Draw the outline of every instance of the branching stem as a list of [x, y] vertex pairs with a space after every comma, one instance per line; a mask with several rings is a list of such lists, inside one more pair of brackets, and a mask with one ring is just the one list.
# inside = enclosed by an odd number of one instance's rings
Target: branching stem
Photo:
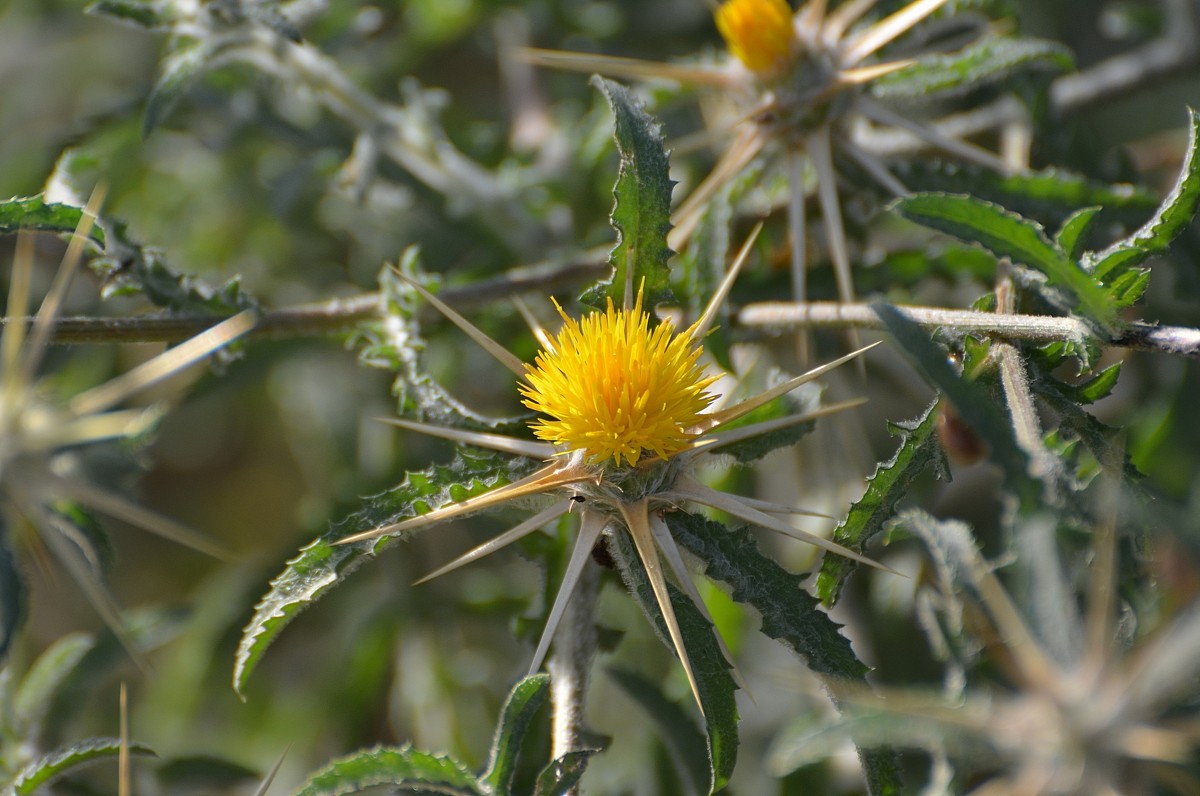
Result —
[[599, 588], [599, 567], [589, 560], [584, 566], [556, 635], [547, 668], [551, 676], [552, 724], [552, 759], [558, 759], [569, 752], [581, 750], [582, 721], [589, 677], [597, 647], [597, 637], [595, 625], [595, 606]]
[[[1091, 328], [1081, 320], [1068, 317], [991, 313], [917, 306], [906, 306], [901, 308], [910, 320], [928, 328], [941, 328], [953, 334], [973, 334], [991, 336], [1001, 339], [1037, 342], [1073, 341], [1081, 342], [1092, 336]], [[869, 304], [861, 303], [812, 302], [804, 304], [765, 302], [743, 306], [736, 318], [742, 328], [774, 332], [789, 331], [800, 328], [844, 329], [849, 328], [882, 329], [883, 325]], [[1117, 332], [1107, 345], [1155, 352], [1200, 359], [1200, 329], [1135, 322]]]
[[[921, 306], [907, 306], [902, 309], [910, 320], [929, 328], [940, 328], [954, 335], [977, 334], [1001, 339], [1048, 343], [1057, 341], [1084, 342], [1092, 333], [1083, 321], [1066, 316], [1007, 315]], [[214, 319], [208, 316], [114, 318], [68, 317], [57, 320], [51, 334], [52, 344], [82, 344], [180, 342], [212, 326]], [[811, 302], [807, 303], [764, 302], [744, 306], [737, 315], [737, 326], [755, 333], [765, 334], [802, 329], [880, 329], [884, 327], [868, 303]], [[357, 323], [378, 316], [380, 297], [376, 292], [348, 298], [264, 312], [257, 327], [245, 337], [254, 339], [317, 336], [350, 331]], [[554, 273], [522, 278], [507, 276], [441, 292], [447, 302], [459, 307], [483, 304], [502, 296], [578, 283], [595, 278], [608, 267], [600, 262], [583, 262]], [[1106, 345], [1200, 359], [1200, 329], [1135, 322], [1118, 331]]]

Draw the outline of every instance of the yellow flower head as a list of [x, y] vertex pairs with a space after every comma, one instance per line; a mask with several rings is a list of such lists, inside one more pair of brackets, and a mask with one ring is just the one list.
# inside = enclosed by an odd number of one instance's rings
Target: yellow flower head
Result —
[[732, 54], [754, 73], [764, 76], [776, 76], [790, 62], [796, 41], [792, 11], [786, 0], [727, 0], [715, 12], [716, 25]]
[[689, 430], [715, 398], [705, 390], [716, 378], [706, 377], [698, 360], [702, 349], [688, 330], [677, 336], [668, 320], [651, 329], [639, 292], [634, 308], [616, 310], [610, 298], [606, 312], [590, 314], [577, 322], [557, 307], [565, 323], [560, 332], [526, 369], [527, 384], [520, 387], [526, 406], [549, 417], [531, 424], [536, 436], [566, 451], [584, 451], [586, 460], [595, 464], [607, 462], [635, 464], [648, 452], [666, 459], [686, 449], [697, 434]]

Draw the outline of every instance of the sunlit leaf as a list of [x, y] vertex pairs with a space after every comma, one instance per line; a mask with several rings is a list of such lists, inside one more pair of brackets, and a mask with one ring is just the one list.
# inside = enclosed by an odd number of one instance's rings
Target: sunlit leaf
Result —
[[510, 692], [504, 704], [485, 770], [478, 782], [491, 793], [509, 793], [516, 768], [517, 759], [534, 715], [547, 702], [551, 682], [548, 675], [540, 674], [524, 678]]
[[1079, 261], [1086, 243], [1087, 236], [1102, 209], [1097, 206], [1080, 209], [1065, 220], [1055, 238], [1055, 242], [1066, 254], [1071, 260]]
[[[706, 793], [714, 793], [727, 785], [735, 764], [739, 742], [738, 717], [734, 695], [736, 686], [714, 634], [715, 630], [684, 593], [668, 583], [671, 602], [684, 638], [703, 707], [708, 743], [710, 780]], [[632, 541], [626, 533], [615, 533], [608, 537], [609, 548], [627, 586], [667, 647], [674, 651], [663, 617], [658, 608], [651, 585]]]
[[104, 16], [124, 22], [140, 28], [151, 29], [159, 29], [170, 21], [171, 4], [159, 2], [143, 2], [139, 0], [98, 0], [86, 7], [85, 13], [98, 16]]
[[955, 52], [923, 56], [910, 66], [879, 78], [871, 83], [870, 92], [884, 100], [909, 101], [933, 97], [952, 97], [979, 90], [982, 86], [1001, 81], [1016, 73], [1034, 71], [1049, 73], [1069, 71], [1074, 68], [1074, 59], [1069, 49], [1056, 42], [1031, 38], [1003, 37], [986, 37]]
[[410, 473], [399, 486], [365, 500], [361, 510], [333, 526], [330, 531], [302, 549], [273, 581], [245, 628], [235, 656], [233, 686], [239, 694], [243, 693], [247, 681], [267, 648], [296, 615], [338, 584], [365, 560], [397, 540], [393, 535], [341, 545], [335, 544], [338, 540], [355, 533], [390, 524], [493, 489], [526, 475], [536, 463], [527, 459], [507, 460], [499, 456], [464, 449], [451, 464]]
[[1077, 303], [1074, 309], [1080, 314], [1099, 323], [1103, 329], [1111, 328], [1116, 320], [1116, 308], [1110, 298], [1094, 278], [1069, 259], [1063, 250], [1047, 238], [1040, 225], [994, 204], [964, 195], [938, 194], [918, 194], [898, 200], [892, 207], [903, 217], [987, 249], [996, 256], [1036, 270], [1045, 275], [1050, 284], [1071, 291]]
[[[931, 467], [943, 478], [948, 478], [948, 467], [935, 433], [939, 403], [935, 400], [920, 417], [910, 422], [893, 424], [892, 431], [900, 437], [900, 445], [891, 459], [878, 465], [868, 482], [864, 495], [851, 506], [846, 518], [839, 523], [832, 537], [839, 544], [861, 551], [869, 540], [879, 533], [894, 515], [897, 506], [907, 494], [913, 480]], [[825, 555], [817, 580], [816, 593], [824, 604], [832, 605], [836, 603], [845, 580], [857, 566], [855, 562], [840, 556]]]
[[929, 382], [947, 397], [961, 416], [990, 447], [992, 459], [1004, 470], [1009, 488], [1027, 504], [1035, 503], [1043, 487], [1030, 476], [1027, 456], [1017, 444], [1010, 424], [993, 397], [981, 383], [963, 378], [948, 362], [946, 352], [931, 340], [927, 332], [906, 317], [902, 309], [876, 302], [873, 309], [896, 339], [900, 351]]
[[1150, 220], [1132, 234], [1100, 252], [1088, 256], [1086, 263], [1099, 273], [1113, 270], [1106, 263], [1109, 259], [1130, 251], [1137, 252], [1141, 258], [1125, 262], [1125, 268], [1135, 265], [1151, 255], [1164, 251], [1179, 234], [1194, 218], [1200, 205], [1200, 112], [1189, 108], [1189, 140], [1187, 152], [1181, 172], [1171, 191]]
[[[28, 229], [70, 233], [78, 227], [83, 213], [82, 208], [60, 203], [46, 203], [41, 195], [28, 197], [18, 197], [0, 202], [0, 234], [14, 233], [22, 229]], [[104, 231], [100, 225], [92, 225], [88, 236], [97, 243], [103, 245], [105, 241]]]
[[[669, 166], [659, 125], [624, 86], [597, 76], [592, 81], [610, 103], [615, 119], [614, 137], [620, 157], [619, 175], [613, 192], [615, 200], [611, 221], [618, 234], [618, 242], [609, 259], [615, 270], [613, 279], [588, 291], [582, 298], [587, 303], [603, 309], [606, 297], [619, 307], [623, 305], [627, 282], [635, 292], [644, 281], [644, 301], [648, 308], [670, 299], [668, 260], [672, 253], [665, 242], [670, 228], [670, 206], [673, 183], [669, 176]], [[629, 264], [633, 269], [632, 274], [626, 274]]]
[[[672, 512], [664, 515], [673, 537], [703, 562], [706, 576], [730, 587], [734, 600], [754, 608], [762, 617], [762, 632], [796, 651], [814, 673], [835, 681], [862, 681], [869, 669], [857, 657], [836, 623], [821, 609], [818, 601], [804, 587], [804, 576], [794, 575], [760, 552], [755, 542], [744, 529], [735, 530], [686, 512]], [[900, 794], [900, 780], [893, 754], [887, 750], [859, 750], [871, 794]]]
[[[96, 738], [56, 750], [25, 767], [12, 782], [10, 792], [14, 796], [28, 796], [61, 775], [80, 766], [100, 760], [109, 759], [115, 764], [122, 744], [119, 739]], [[130, 743], [128, 748], [131, 753], [143, 755], [153, 755], [152, 751], [144, 745]]]
[[331, 763], [309, 777], [296, 796], [338, 796], [384, 786], [393, 786], [405, 793], [451, 796], [484, 796], [486, 792], [478, 786], [474, 774], [463, 764], [451, 757], [431, 754], [406, 745], [401, 747], [382, 747], [354, 753]]
[[582, 778], [588, 763], [597, 750], [580, 750], [566, 753], [552, 762], [540, 772], [535, 784], [533, 796], [569, 796]]
[[185, 40], [177, 43], [175, 47], [163, 60], [160, 66], [160, 74], [147, 100], [143, 116], [142, 131], [143, 137], [148, 137], [162, 122], [177, 103], [203, 73], [213, 52], [213, 46], [207, 41]]

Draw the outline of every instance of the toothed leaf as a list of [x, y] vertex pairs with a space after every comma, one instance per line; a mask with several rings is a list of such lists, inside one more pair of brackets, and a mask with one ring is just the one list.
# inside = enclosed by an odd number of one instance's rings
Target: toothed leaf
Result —
[[[804, 576], [793, 575], [761, 552], [749, 534], [686, 512], [670, 512], [664, 516], [675, 540], [696, 555], [704, 564], [706, 576], [730, 586], [734, 601], [753, 607], [762, 617], [761, 631], [797, 652], [814, 673], [834, 681], [863, 681], [868, 669], [855, 655], [847, 638], [840, 633], [839, 626], [822, 611], [817, 600], [803, 588]], [[900, 793], [900, 780], [893, 754], [887, 750], [859, 750], [871, 795]]]
[[1132, 234], [1104, 250], [1089, 257], [1088, 262], [1098, 273], [1113, 270], [1106, 263], [1110, 258], [1120, 256], [1129, 257], [1129, 252], [1136, 253], [1132, 260], [1126, 259], [1124, 264], [1127, 268], [1137, 264], [1152, 255], [1164, 251], [1194, 218], [1200, 205], [1200, 112], [1189, 108], [1189, 140], [1188, 149], [1181, 172], [1171, 191], [1151, 218], [1140, 228]]
[[1033, 38], [987, 37], [952, 53], [927, 55], [919, 58], [916, 63], [873, 81], [870, 88], [872, 94], [882, 99], [896, 101], [949, 98], [975, 91], [988, 84], [1002, 81], [1015, 74], [1025, 72], [1056, 73], [1073, 70], [1074, 62], [1071, 51], [1060, 43]]
[[112, 242], [105, 256], [92, 261], [89, 266], [104, 279], [103, 298], [140, 293], [155, 305], [179, 314], [210, 315], [224, 317], [246, 309], [258, 309], [258, 302], [242, 290], [237, 276], [217, 287], [172, 270], [162, 250], [140, 244], [129, 236], [126, 225], [115, 222], [112, 226]]
[[534, 796], [568, 796], [578, 784], [584, 773], [590, 758], [599, 750], [582, 750], [569, 752], [556, 759], [540, 772], [535, 784]]
[[1062, 168], [1050, 167], [1039, 170], [1005, 175], [976, 165], [920, 159], [903, 161], [893, 166], [896, 175], [911, 191], [971, 195], [1047, 225], [1061, 225], [1081, 208], [1102, 207], [1099, 220], [1105, 223], [1138, 224], [1158, 205], [1158, 198], [1151, 192], [1138, 186], [1123, 183], [1109, 184]]
[[1004, 470], [1008, 486], [1026, 505], [1035, 502], [1042, 490], [1041, 485], [1029, 475], [1028, 458], [1015, 441], [1011, 424], [998, 407], [996, 401], [981, 383], [962, 378], [948, 363], [946, 351], [931, 340], [927, 332], [906, 317], [901, 309], [882, 303], [874, 303], [873, 309], [896, 339], [901, 352], [928, 381], [946, 396], [964, 420], [990, 448], [993, 461]]
[[1102, 208], [1095, 206], [1083, 208], [1071, 215], [1062, 225], [1055, 237], [1055, 242], [1066, 254], [1072, 260], [1079, 260], [1089, 232]]
[[[585, 303], [603, 309], [609, 297], [617, 307], [622, 307], [628, 278], [635, 294], [644, 281], [644, 302], [647, 309], [670, 299], [668, 259], [673, 255], [666, 242], [670, 227], [670, 207], [673, 182], [669, 176], [669, 166], [659, 123], [651, 117], [624, 86], [596, 76], [592, 82], [605, 96], [615, 116], [614, 137], [620, 158], [619, 174], [613, 191], [615, 200], [611, 221], [619, 239], [609, 258], [614, 270], [612, 281], [594, 286], [581, 297]], [[631, 264], [633, 273], [627, 277], [627, 269]]]
[[98, 0], [85, 8], [85, 14], [109, 17], [145, 29], [160, 29], [171, 21], [170, 4], [143, 2], [136, 0]]
[[1047, 238], [1041, 226], [997, 205], [964, 195], [940, 194], [917, 194], [897, 201], [892, 207], [902, 216], [915, 222], [985, 248], [999, 258], [1005, 258], [1043, 273], [1050, 284], [1070, 291], [1076, 298], [1072, 310], [1097, 323], [1104, 329], [1112, 328], [1116, 320], [1116, 307], [1102, 286], [1093, 277], [1068, 258], [1063, 250]]
[[[734, 695], [736, 686], [714, 634], [715, 630], [686, 595], [668, 582], [671, 603], [685, 641], [703, 708], [709, 755], [709, 783], [707, 793], [714, 793], [725, 787], [734, 769], [738, 745], [738, 716]], [[628, 534], [620, 532], [607, 536], [609, 548], [626, 585], [666, 646], [674, 652], [665, 621], [658, 607], [653, 590], [633, 543]]]
[[546, 702], [549, 695], [550, 681], [548, 675], [541, 674], [527, 677], [518, 683], [510, 692], [505, 702], [484, 773], [479, 777], [479, 784], [489, 792], [505, 794], [510, 792], [518, 756], [533, 717]]
[[404, 793], [444, 796], [483, 796], [487, 792], [478, 786], [474, 774], [463, 764], [448, 756], [431, 754], [406, 745], [399, 747], [380, 747], [354, 753], [331, 763], [310, 777], [295, 796], [338, 796], [386, 786], [402, 789]]
[[[730, 431], [750, 425], [803, 414], [817, 410], [821, 404], [822, 389], [819, 385], [810, 383], [756, 409], [740, 418], [721, 427], [721, 431]], [[780, 448], [793, 445], [814, 429], [816, 420], [811, 420], [776, 430], [767, 432], [720, 448], [720, 454], [734, 457], [739, 463], [749, 464]], [[774, 386], [786, 379], [773, 375], [770, 386]]]
[[[114, 760], [120, 755], [121, 743], [119, 739], [97, 738], [82, 742], [54, 751], [25, 767], [13, 781], [8, 792], [14, 796], [27, 796], [61, 775], [77, 767], [96, 761], [110, 758]], [[139, 744], [129, 744], [129, 751], [134, 754], [153, 755], [151, 750]]]
[[[907, 494], [913, 480], [931, 466], [941, 477], [946, 479], [948, 470], [943, 451], [937, 441], [936, 432], [939, 401], [934, 401], [919, 418], [911, 422], [895, 424], [894, 429], [900, 436], [900, 445], [891, 459], [879, 465], [869, 480], [864, 495], [852, 505], [845, 519], [840, 522], [833, 534], [832, 541], [861, 552], [869, 540], [879, 533], [894, 515], [897, 506]], [[846, 579], [857, 566], [855, 562], [840, 556], [825, 555], [816, 583], [816, 594], [827, 607], [835, 604]]]
[[269, 591], [256, 606], [253, 617], [245, 628], [235, 656], [233, 686], [239, 694], [243, 693], [247, 681], [267, 648], [296, 615], [337, 585], [366, 559], [397, 540], [398, 536], [388, 536], [342, 545], [335, 544], [338, 540], [359, 532], [386, 525], [498, 488], [531, 472], [537, 464], [529, 459], [507, 459], [495, 454], [464, 448], [451, 464], [409, 473], [399, 486], [365, 500], [363, 508], [340, 522], [300, 551], [271, 583]]
[[[83, 215], [82, 208], [60, 203], [46, 203], [41, 195], [26, 197], [17, 197], [0, 202], [0, 234], [11, 234], [23, 229], [39, 230], [70, 233], [76, 229]], [[104, 231], [97, 225], [93, 225], [89, 233], [89, 238], [98, 244], [103, 245], [105, 241]]]

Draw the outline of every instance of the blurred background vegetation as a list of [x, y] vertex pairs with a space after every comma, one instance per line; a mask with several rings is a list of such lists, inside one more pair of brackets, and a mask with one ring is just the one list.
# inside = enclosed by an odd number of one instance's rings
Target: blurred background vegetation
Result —
[[[514, 268], [582, 263], [582, 277], [549, 283], [564, 304], [595, 278], [614, 237], [608, 223], [616, 165], [609, 108], [581, 74], [540, 70], [505, 79], [500, 58], [506, 47], [526, 45], [663, 60], [713, 57], [723, 49], [708, 7], [698, 0], [419, 0], [373, 3], [303, 0], [279, 4], [290, 26], [368, 95], [412, 113], [413, 136], [446, 136], [425, 149], [442, 170], [424, 179], [385, 157], [372, 162], [369, 141], [315, 89], [237, 62], [196, 76], [144, 135], [146, 107], [171, 49], [167, 37], [93, 13], [74, 0], [6, 0], [0, 4], [0, 197], [25, 196], [101, 180], [109, 186], [104, 217], [127, 223], [129, 240], [159, 249], [171, 270], [215, 287], [234, 281], [268, 310], [374, 292], [382, 267], [412, 245], [449, 289], [468, 287]], [[392, 548], [303, 615], [266, 655], [241, 701], [229, 684], [235, 646], [268, 582], [298, 549], [407, 472], [448, 458], [452, 446], [388, 428], [373, 419], [397, 411], [389, 368], [365, 366], [348, 332], [255, 339], [213, 369], [154, 389], [171, 407], [148, 446], [95, 462], [101, 479], [222, 542], [237, 560], [226, 565], [113, 522], [110, 582], [117, 601], [144, 621], [153, 671], [138, 673], [64, 572], [28, 561], [29, 615], [8, 661], [19, 670], [67, 633], [86, 632], [101, 638], [54, 709], [46, 735], [62, 740], [118, 734], [117, 683], [129, 681], [131, 733], [165, 760], [206, 756], [243, 766], [246, 772], [137, 762], [134, 793], [252, 791], [280, 753], [289, 750], [272, 790], [285, 793], [330, 759], [373, 744], [411, 744], [482, 766], [504, 695], [527, 667], [544, 582], [541, 567], [512, 552], [417, 588], [410, 583], [463, 549], [505, 528], [509, 514], [447, 525]], [[1165, 354], [1115, 350], [1104, 361], [1125, 361], [1121, 383], [1094, 413], [1126, 431], [1125, 445], [1168, 521], [1147, 552], [1162, 604], [1186, 606], [1200, 586], [1200, 423], [1196, 361]], [[1161, 197], [1173, 185], [1187, 146], [1185, 106], [1200, 104], [1200, 68], [1138, 84], [1035, 131], [1031, 165], [1065, 167], [1099, 181], [1136, 184]], [[757, 621], [716, 587], [701, 586], [756, 696], [740, 700], [742, 748], [733, 793], [861, 793], [852, 746], [793, 773], [765, 761], [783, 726], [819, 722], [831, 711], [820, 687], [792, 653], [754, 631]], [[601, 655], [586, 722], [608, 744], [585, 778], [588, 793], [681, 793], [659, 726], [603, 670], [631, 668], [686, 703], [687, 681], [613, 577], [601, 596], [599, 622], [623, 636]], [[841, 515], [875, 465], [895, 451], [884, 422], [913, 418], [933, 393], [907, 366], [872, 358], [865, 383], [848, 376], [832, 392], [867, 396], [871, 405], [768, 461], [767, 474], [737, 469], [719, 477]], [[911, 581], [854, 578], [835, 613], [879, 683], [937, 685], [942, 674], [918, 627]], [[1087, 0], [1013, 0], [1020, 31], [1063, 43], [1081, 70], [1164, 35], [1161, 3]], [[508, 374], [429, 315], [425, 365], [466, 406], [506, 417], [520, 409]], [[935, 514], [971, 521], [989, 554], [999, 550], [995, 470], [980, 463], [955, 466], [953, 482], [918, 481], [911, 498]], [[1177, 242], [1170, 266], [1158, 268], [1139, 317], [1187, 327], [1200, 324], [1200, 238], [1194, 226]], [[128, 369], [163, 347], [159, 343], [54, 346], [45, 367], [48, 389], [66, 395]], [[890, 286], [867, 270], [858, 281], [860, 292], [901, 302], [966, 306], [982, 292], [962, 275]], [[100, 299], [107, 280], [85, 269], [71, 293], [65, 315], [126, 317], [156, 310], [141, 292]], [[457, 306], [526, 360], [537, 345], [510, 304], [475, 295]], [[670, 143], [702, 125], [702, 113], [685, 91], [653, 106]], [[786, 266], [747, 277], [734, 303], [787, 294]], [[59, 237], [38, 238], [34, 297], [44, 294], [63, 250]], [[100, 767], [61, 787], [64, 792], [115, 793], [116, 771]], [[676, 180], [693, 187], [714, 158], [704, 151], [673, 161]], [[788, 567], [808, 566], [810, 550], [763, 538]], [[876, 216], [876, 235], [914, 239], [913, 227]], [[879, 554], [904, 572], [917, 549], [898, 545]], [[489, 175], [484, 182], [443, 154], [450, 147]], [[828, 269], [815, 270], [816, 297], [834, 295]], [[0, 263], [13, 262], [14, 236], [3, 236]], [[826, 331], [820, 350], [838, 351], [843, 338]], [[513, 80], [534, 79], [533, 91], [514, 94]], [[274, 3], [245, 2], [242, 6], [277, 14]], [[787, 247], [780, 232], [772, 239], [779, 259]]]

